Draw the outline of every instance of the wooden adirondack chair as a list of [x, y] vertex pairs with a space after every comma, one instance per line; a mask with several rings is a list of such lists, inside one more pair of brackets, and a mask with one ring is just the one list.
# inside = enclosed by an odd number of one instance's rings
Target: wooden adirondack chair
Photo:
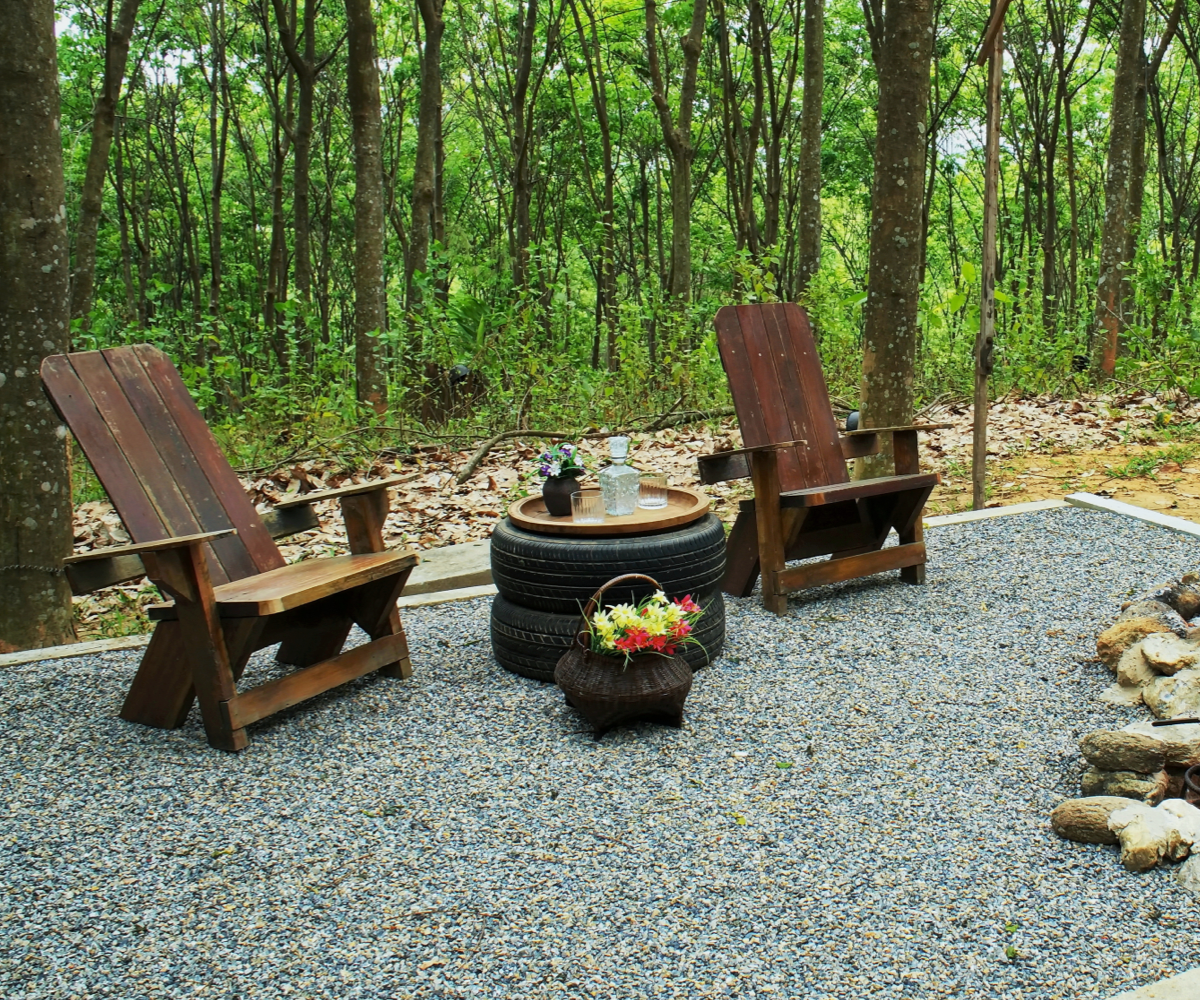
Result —
[[[387, 487], [394, 479], [308, 494], [286, 503], [279, 519], [297, 528], [317, 524], [310, 508], [299, 518], [297, 509], [333, 496], [339, 499], [353, 554], [287, 565], [169, 359], [150, 345], [46, 357], [40, 372], [49, 398], [76, 437], [135, 544], [70, 558], [66, 571], [74, 584], [104, 585], [144, 573], [175, 601], [151, 610], [157, 625], [120, 713], [123, 719], [161, 728], [181, 727], [195, 697], [199, 701], [209, 744], [236, 751], [247, 745], [246, 725], [376, 669], [403, 678], [412, 670], [396, 601], [417, 558], [411, 551], [384, 551], [381, 529], [388, 510]], [[241, 693], [235, 687], [253, 651], [279, 642], [278, 661], [304, 668]], [[340, 652], [355, 622], [374, 640], [345, 652]]]
[[[716, 313], [718, 343], [743, 437], [744, 448], [699, 458], [700, 477], [707, 484], [751, 476], [756, 498], [743, 502], [728, 540], [724, 591], [747, 597], [761, 572], [763, 605], [777, 614], [785, 614], [787, 592], [896, 569], [907, 583], [924, 583], [926, 556], [920, 515], [938, 474], [918, 472], [917, 431], [946, 425], [873, 428], [838, 434], [820, 362], [806, 314], [797, 304], [726, 306]], [[846, 460], [879, 452], [881, 434], [893, 435], [896, 476], [850, 482]], [[787, 568], [785, 562], [830, 554], [828, 561]], [[892, 527], [899, 533], [899, 546], [882, 548]]]

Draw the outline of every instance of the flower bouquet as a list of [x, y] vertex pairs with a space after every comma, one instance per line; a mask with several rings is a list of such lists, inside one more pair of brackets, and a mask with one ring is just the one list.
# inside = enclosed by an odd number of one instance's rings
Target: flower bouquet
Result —
[[[636, 719], [647, 719], [678, 727], [683, 725], [683, 706], [692, 684], [692, 669], [676, 651], [683, 644], [698, 642], [691, 634], [703, 610], [689, 597], [669, 602], [655, 579], [631, 572], [609, 581], [594, 594], [583, 611], [581, 624], [569, 650], [558, 661], [554, 678], [568, 700], [592, 725], [597, 739], [611, 726]], [[636, 580], [653, 585], [656, 593], [634, 605], [626, 603], [601, 609], [601, 599], [610, 587]]]
[[579, 458], [578, 449], [574, 444], [564, 442], [556, 445], [539, 456], [538, 473], [545, 478], [542, 489], [547, 511], [552, 516], [569, 516], [571, 512], [571, 496], [582, 489], [576, 480], [587, 472]]
[[656, 653], [672, 656], [680, 646], [698, 641], [691, 634], [704, 610], [689, 596], [671, 601], [659, 590], [635, 605], [619, 604], [595, 612], [585, 620], [592, 652], [611, 655], [624, 655], [626, 667], [631, 656], [641, 653]]

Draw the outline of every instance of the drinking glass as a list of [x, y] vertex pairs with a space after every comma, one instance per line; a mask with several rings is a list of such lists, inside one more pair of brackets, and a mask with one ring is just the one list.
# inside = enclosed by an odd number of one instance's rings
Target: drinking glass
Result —
[[668, 485], [667, 476], [661, 473], [647, 472], [640, 475], [638, 507], [650, 509], [665, 508], [668, 503]]
[[573, 522], [581, 524], [600, 524], [605, 522], [605, 512], [602, 495], [599, 490], [583, 490], [572, 495], [571, 500]]

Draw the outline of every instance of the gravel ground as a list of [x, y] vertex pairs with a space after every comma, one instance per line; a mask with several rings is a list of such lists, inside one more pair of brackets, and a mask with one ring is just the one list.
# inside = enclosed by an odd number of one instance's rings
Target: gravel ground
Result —
[[915, 589], [883, 577], [823, 589], [791, 603], [786, 621], [765, 615], [753, 600], [731, 600], [727, 654], [696, 678], [683, 731], [644, 726], [614, 731], [597, 744], [554, 688], [506, 675], [489, 659], [486, 600], [406, 611], [417, 673], [408, 682], [372, 677], [252, 729], [250, 748], [236, 757], [207, 749], [196, 714], [176, 732], [144, 730], [115, 717], [138, 655], [125, 652], [0, 670], [6, 738], [0, 746], [0, 991], [7, 998], [121, 997], [767, 997], [1103, 997], [1195, 965], [1200, 946], [1198, 907], [1167, 870], [1127, 875], [1112, 848], [1059, 842], [1047, 827], [1050, 807], [1079, 787], [1078, 736], [1139, 716], [1093, 700], [1110, 679], [1087, 655], [1097, 630], [1123, 597], [1198, 564], [1196, 542], [1113, 515], [1065, 509], [930, 530], [930, 585]]

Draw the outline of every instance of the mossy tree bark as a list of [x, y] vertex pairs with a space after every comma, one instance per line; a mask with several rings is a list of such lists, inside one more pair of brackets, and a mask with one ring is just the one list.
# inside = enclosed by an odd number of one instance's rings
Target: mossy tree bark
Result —
[[42, 390], [39, 371], [42, 358], [68, 349], [70, 312], [69, 271], [54, 8], [52, 0], [0, 4], [0, 204], [0, 438], [4, 443], [0, 481], [0, 653], [73, 641], [71, 595], [61, 567], [72, 546], [72, 514], [65, 430]]
[[385, 209], [383, 175], [381, 108], [377, 55], [376, 27], [370, 0], [346, 0], [349, 67], [348, 95], [351, 108], [355, 167], [355, 245], [354, 260], [355, 308], [354, 315], [357, 398], [381, 413], [387, 410], [387, 386], [382, 367], [379, 335], [386, 325], [383, 272]]
[[[921, 236], [925, 179], [927, 118], [933, 34], [932, 0], [887, 0], [863, 0], [879, 83], [871, 225], [861, 393], [861, 428], [909, 424], [913, 410], [913, 385], [917, 343], [917, 318], [922, 256]], [[858, 460], [857, 474], [863, 477], [891, 473], [890, 436], [882, 454]]]

